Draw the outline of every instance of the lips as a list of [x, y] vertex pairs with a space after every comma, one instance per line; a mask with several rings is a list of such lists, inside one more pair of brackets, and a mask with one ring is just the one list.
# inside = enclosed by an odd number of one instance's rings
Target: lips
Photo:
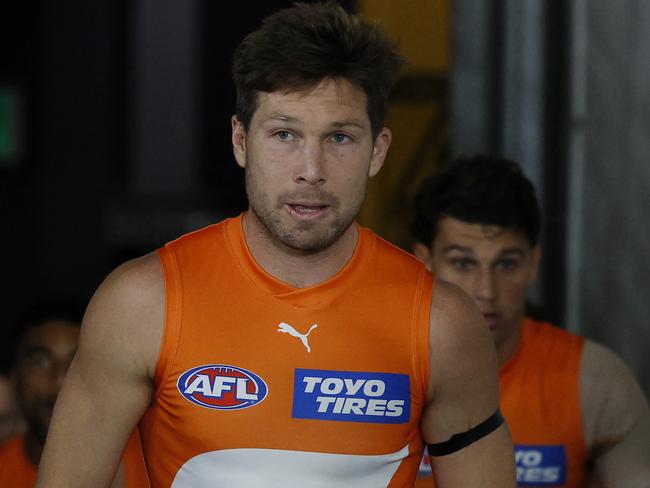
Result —
[[498, 314], [496, 313], [485, 313], [484, 311], [483, 315], [487, 324], [491, 330], [492, 329], [495, 328], [497, 324], [498, 320]]
[[326, 204], [319, 202], [291, 202], [286, 204], [290, 214], [300, 218], [317, 218], [324, 215], [330, 207]]

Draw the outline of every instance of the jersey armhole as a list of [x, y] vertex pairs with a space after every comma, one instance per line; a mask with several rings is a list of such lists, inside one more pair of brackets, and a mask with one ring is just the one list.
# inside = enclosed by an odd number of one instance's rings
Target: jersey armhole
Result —
[[174, 252], [167, 246], [158, 249], [157, 253], [161, 262], [165, 291], [165, 311], [162, 341], [155, 371], [155, 381], [156, 399], [160, 394], [174, 363], [179, 341], [181, 327], [182, 287], [177, 261]]
[[427, 271], [423, 269], [419, 274], [417, 283], [415, 300], [413, 314], [413, 368], [420, 390], [421, 397], [424, 403], [426, 398], [429, 379], [429, 337], [431, 302], [432, 293], [434, 285], [434, 280], [432, 275]]

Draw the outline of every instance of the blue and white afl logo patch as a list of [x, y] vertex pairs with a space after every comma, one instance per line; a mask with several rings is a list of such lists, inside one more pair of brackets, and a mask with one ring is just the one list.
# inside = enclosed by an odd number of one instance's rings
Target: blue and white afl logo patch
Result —
[[295, 369], [292, 418], [395, 424], [408, 422], [410, 417], [410, 380], [408, 375], [401, 374]]
[[251, 407], [263, 401], [268, 393], [268, 388], [264, 380], [255, 374], [242, 368], [226, 365], [215, 364], [195, 367], [183, 373], [177, 381], [177, 387], [179, 391], [188, 401], [207, 408], [219, 410], [233, 410]]
[[515, 445], [515, 455], [518, 486], [555, 486], [564, 484], [566, 480], [566, 457], [564, 445]]

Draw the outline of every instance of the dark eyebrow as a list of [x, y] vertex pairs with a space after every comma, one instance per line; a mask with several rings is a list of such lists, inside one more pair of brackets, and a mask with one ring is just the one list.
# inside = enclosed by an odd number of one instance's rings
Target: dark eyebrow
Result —
[[336, 128], [355, 127], [363, 130], [365, 128], [362, 124], [362, 123], [355, 120], [349, 120], [347, 121], [333, 122], [330, 127]]
[[[471, 248], [463, 246], [456, 244], [452, 244], [442, 249], [444, 254], [455, 251], [466, 253], [473, 254], [473, 250]], [[524, 256], [524, 251], [520, 248], [509, 248], [502, 250], [499, 254], [500, 257], [511, 255]]]
[[520, 248], [509, 248], [501, 251], [499, 255], [501, 256], [508, 255], [513, 255], [524, 256], [524, 251]]
[[[355, 119], [346, 120], [331, 122], [330, 127], [334, 129], [339, 129], [347, 127], [354, 127], [360, 129], [366, 129], [363, 123]], [[281, 114], [272, 114], [263, 122], [274, 121], [278, 121], [290, 123], [301, 123], [300, 119]]]
[[446, 254], [452, 251], [456, 251], [468, 253], [473, 253], [472, 249], [468, 247], [463, 246], [456, 244], [452, 244], [443, 248], [443, 253]]
[[291, 123], [296, 123], [301, 122], [297, 118], [284, 115], [280, 114], [272, 114], [268, 117], [262, 122], [275, 121], [279, 121]]

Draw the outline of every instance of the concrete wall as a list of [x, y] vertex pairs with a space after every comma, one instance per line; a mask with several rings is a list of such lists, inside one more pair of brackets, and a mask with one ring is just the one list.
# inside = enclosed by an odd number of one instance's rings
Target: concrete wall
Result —
[[605, 344], [621, 355], [632, 368], [646, 392], [650, 392], [650, 94], [650, 3], [642, 0], [622, 0], [617, 2], [591, 0], [573, 2], [572, 109], [569, 168], [571, 193], [569, 206], [567, 314], [569, 327]]
[[605, 344], [626, 360], [648, 395], [650, 391], [650, 178], [650, 2], [639, 0], [573, 0], [563, 3], [540, 0], [503, 1], [456, 0], [453, 5], [452, 131], [454, 152], [492, 151], [518, 160], [537, 187], [545, 212], [544, 253], [541, 282], [531, 297], [553, 322]]

